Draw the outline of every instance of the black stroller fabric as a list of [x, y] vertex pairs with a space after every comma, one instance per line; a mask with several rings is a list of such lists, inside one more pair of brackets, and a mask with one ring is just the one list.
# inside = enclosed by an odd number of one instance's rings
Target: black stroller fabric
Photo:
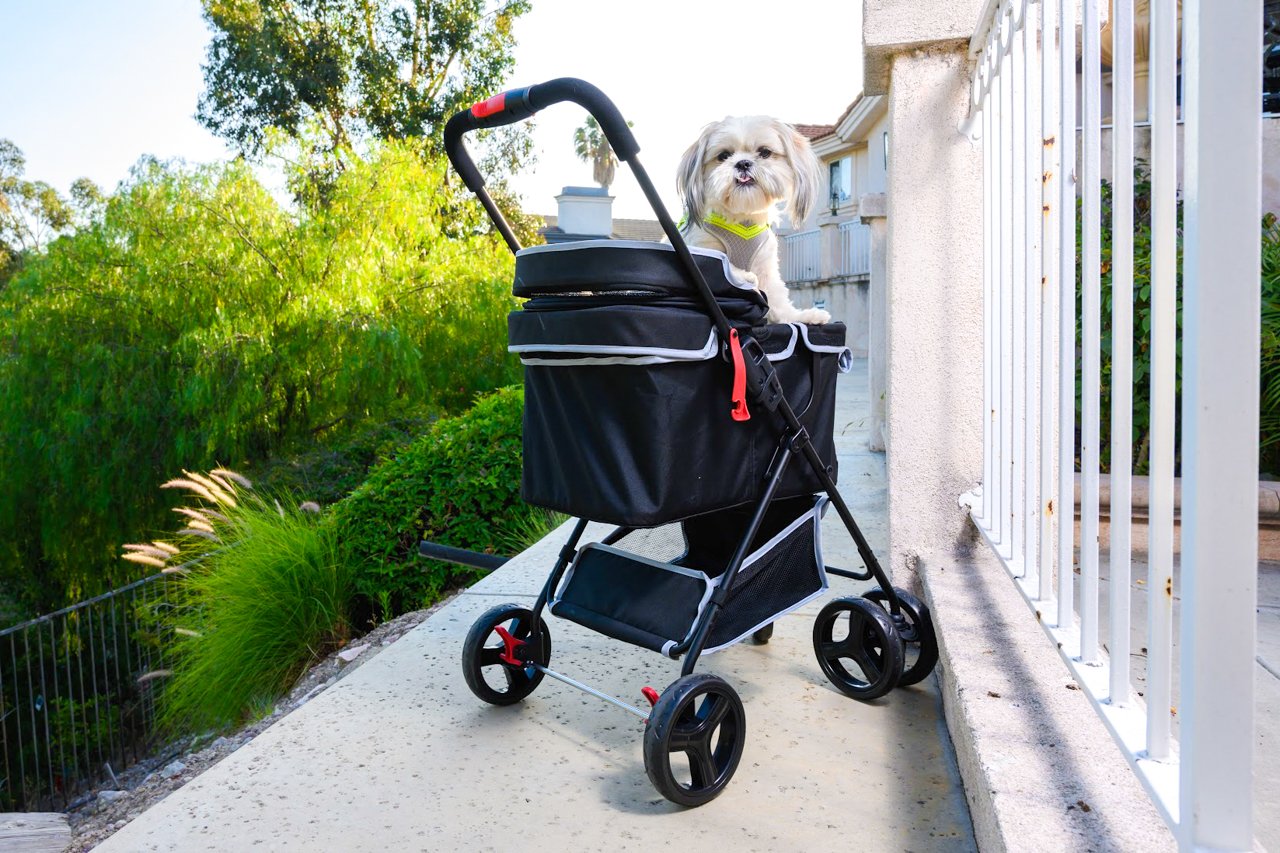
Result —
[[[724, 359], [714, 325], [677, 266], [674, 251], [665, 244], [589, 241], [528, 249], [517, 254], [515, 294], [529, 300], [509, 317], [510, 350], [519, 354], [525, 367], [524, 469], [521, 493], [527, 502], [581, 517], [631, 527], [655, 526], [754, 501], [763, 494], [766, 473], [779, 448], [782, 419], [756, 405], [748, 422], [730, 419], [733, 371]], [[696, 260], [731, 324], [758, 340], [779, 375], [783, 389], [822, 458], [834, 464], [834, 394], [836, 374], [849, 366], [844, 326], [762, 325], [768, 305], [756, 289], [737, 280], [722, 253], [694, 250]], [[809, 495], [823, 486], [803, 458], [790, 463], [777, 496]]]

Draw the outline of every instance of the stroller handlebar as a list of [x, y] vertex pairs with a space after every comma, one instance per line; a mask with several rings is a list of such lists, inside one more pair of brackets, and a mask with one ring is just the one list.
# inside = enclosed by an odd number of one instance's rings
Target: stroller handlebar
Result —
[[582, 106], [596, 119], [619, 160], [629, 161], [638, 153], [639, 147], [629, 127], [612, 101], [595, 86], [580, 79], [565, 77], [532, 86], [503, 92], [456, 114], [447, 122], [444, 133], [445, 151], [469, 190], [477, 193], [485, 182], [462, 143], [462, 135], [473, 130], [496, 127], [518, 122], [555, 103], [571, 101]]

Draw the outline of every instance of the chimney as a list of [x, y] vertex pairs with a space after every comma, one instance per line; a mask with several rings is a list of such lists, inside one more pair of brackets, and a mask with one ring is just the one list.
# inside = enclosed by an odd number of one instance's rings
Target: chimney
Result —
[[558, 215], [557, 226], [565, 235], [580, 238], [609, 238], [612, 233], [612, 198], [605, 187], [570, 187], [564, 187], [562, 194], [555, 197], [558, 203]]

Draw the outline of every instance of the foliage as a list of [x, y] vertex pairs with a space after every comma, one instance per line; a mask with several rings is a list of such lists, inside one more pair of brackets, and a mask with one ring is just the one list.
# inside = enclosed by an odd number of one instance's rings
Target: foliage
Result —
[[0, 286], [12, 275], [24, 255], [40, 251], [50, 240], [69, 229], [76, 223], [77, 215], [88, 215], [102, 202], [102, 192], [87, 178], [78, 179], [72, 186], [70, 202], [45, 182], [24, 180], [26, 159], [23, 153], [11, 140], [0, 139]]
[[487, 229], [481, 210], [445, 185], [443, 165], [389, 143], [342, 173], [325, 208], [292, 212], [281, 209], [243, 163], [188, 168], [143, 161], [98, 219], [28, 263], [0, 298], [0, 556], [0, 584], [44, 610], [122, 581], [113, 554], [117, 543], [159, 523], [166, 505], [152, 487], [168, 470], [249, 462], [377, 420], [465, 405], [479, 391], [510, 383], [518, 377], [518, 365], [505, 351], [505, 315], [511, 309], [509, 253]]
[[[1134, 473], [1145, 474], [1149, 471], [1150, 406], [1151, 252], [1152, 248], [1150, 174], [1141, 164], [1135, 172], [1134, 195], [1134, 226], [1132, 438]], [[1280, 227], [1274, 214], [1267, 214], [1261, 222], [1261, 308], [1260, 471], [1280, 472]], [[1111, 425], [1112, 281], [1112, 257], [1111, 220], [1113, 208], [1112, 185], [1104, 180], [1101, 195], [1101, 355], [1100, 446], [1103, 471], [1109, 470]], [[1181, 413], [1182, 366], [1181, 339], [1183, 321], [1182, 286], [1182, 201], [1179, 197], [1176, 212], [1176, 311], [1177, 353], [1175, 369], [1175, 411]], [[1077, 223], [1077, 348], [1082, 340], [1080, 218]], [[1080, 416], [1081, 372], [1077, 365], [1077, 424]], [[1180, 467], [1179, 444], [1175, 439], [1175, 471]]]
[[[1135, 473], [1146, 474], [1149, 465], [1150, 404], [1151, 254], [1152, 249], [1150, 172], [1142, 163], [1135, 170], [1134, 186], [1132, 428], [1133, 461]], [[1113, 205], [1111, 182], [1103, 181], [1101, 195], [1100, 263], [1101, 267], [1100, 331], [1101, 345], [1100, 442], [1102, 469], [1109, 470], [1111, 424], [1111, 372], [1113, 291], [1111, 222]], [[1182, 263], [1182, 201], [1179, 197], [1176, 212], [1176, 325], [1178, 341], [1178, 354], [1175, 377], [1176, 406], [1180, 408], [1181, 390]], [[1082, 216], [1077, 216], [1076, 262], [1077, 278], [1076, 332], [1077, 348], [1081, 347], [1083, 334], [1082, 291], [1083, 261]], [[1077, 421], [1080, 425], [1082, 382], [1081, 366], [1078, 362], [1076, 379]]]
[[349, 430], [337, 431], [323, 441], [304, 440], [243, 471], [263, 490], [301, 495], [324, 506], [334, 504], [351, 493], [364, 482], [373, 466], [391, 456], [421, 436], [429, 429], [433, 419], [425, 413], [410, 410], [400, 416], [361, 423]]
[[1262, 220], [1261, 270], [1260, 448], [1260, 467], [1263, 472], [1280, 473], [1280, 225], [1275, 214], [1269, 212]]
[[268, 128], [278, 128], [296, 137], [310, 121], [320, 128], [331, 151], [350, 151], [362, 138], [403, 139], [423, 137], [439, 144], [444, 121], [454, 113], [494, 93], [513, 66], [513, 22], [529, 8], [528, 0], [500, 0], [494, 6], [482, 0], [414, 0], [410, 4], [393, 0], [203, 0], [204, 14], [214, 33], [204, 68], [206, 90], [201, 98], [197, 117], [204, 125], [248, 154], [262, 150]]
[[[593, 180], [606, 188], [613, 182], [618, 164], [617, 158], [602, 130], [593, 116], [588, 116], [584, 125], [574, 130], [574, 140], [575, 152], [580, 160], [593, 164]], [[631, 122], [627, 122], [629, 127], [633, 126]]]
[[440, 419], [424, 437], [373, 470], [364, 485], [332, 509], [344, 553], [355, 569], [357, 591], [379, 605], [385, 617], [432, 603], [445, 588], [474, 579], [478, 571], [422, 559], [417, 555], [418, 541], [427, 540], [486, 553], [513, 553], [541, 536], [561, 519], [520, 501], [519, 493], [522, 465], [522, 388], [512, 386], [482, 398], [467, 412], [457, 417]]
[[344, 643], [349, 635], [348, 606], [353, 592], [347, 563], [340, 559], [332, 527], [324, 524], [317, 506], [257, 493], [247, 479], [221, 468], [206, 475], [187, 474], [164, 485], [190, 493], [189, 504], [178, 508], [183, 526], [170, 541], [125, 546], [129, 563], [171, 573], [176, 579], [169, 592], [175, 606], [167, 624], [173, 641], [164, 658], [171, 671], [165, 675], [160, 714], [161, 727], [173, 732], [218, 728], [242, 722], [254, 709], [270, 703], [286, 692], [307, 667]]

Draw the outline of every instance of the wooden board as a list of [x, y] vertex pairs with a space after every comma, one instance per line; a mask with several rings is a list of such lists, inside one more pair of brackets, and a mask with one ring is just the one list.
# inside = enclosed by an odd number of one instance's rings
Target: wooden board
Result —
[[0, 849], [7, 853], [62, 853], [71, 843], [71, 832], [66, 815], [61, 813], [0, 813]]

